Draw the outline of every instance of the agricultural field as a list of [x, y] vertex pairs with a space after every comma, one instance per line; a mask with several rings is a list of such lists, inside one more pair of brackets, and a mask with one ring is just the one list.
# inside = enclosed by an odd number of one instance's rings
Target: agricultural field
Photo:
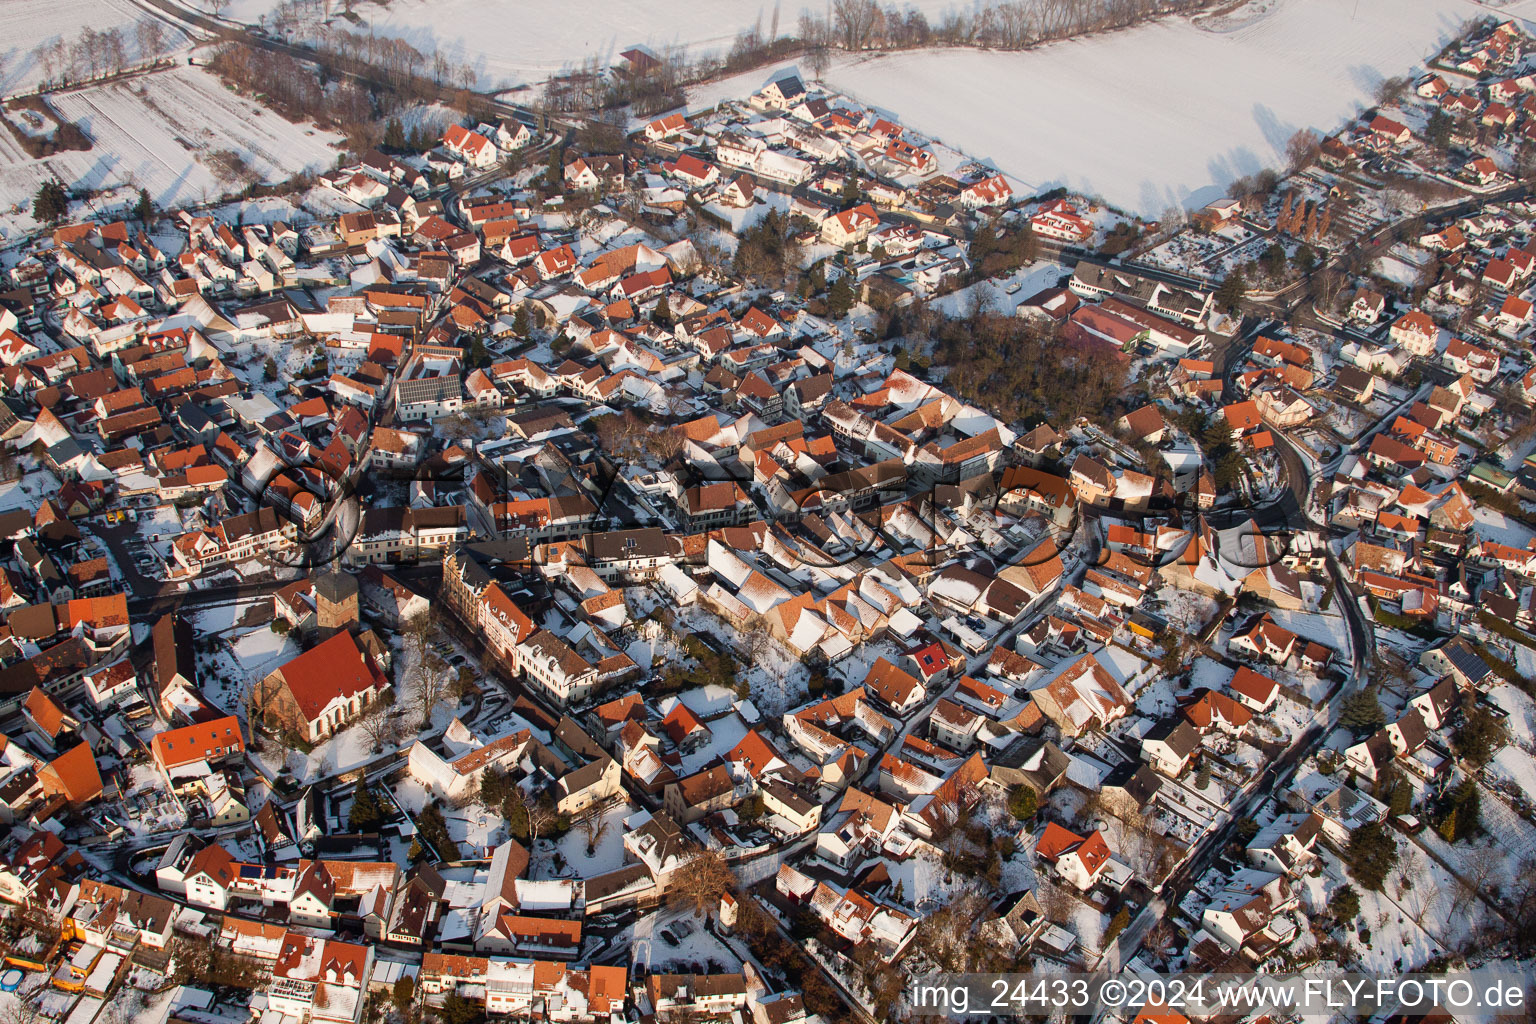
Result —
[[[932, 134], [1042, 191], [1058, 186], [1101, 197], [1124, 210], [1156, 218], [1172, 206], [1197, 206], [1218, 198], [1232, 180], [1267, 167], [1284, 167], [1286, 142], [1297, 129], [1311, 127], [1324, 134], [1371, 101], [1378, 84], [1435, 54], [1470, 18], [1488, 14], [1491, 6], [1466, 0], [1256, 0], [1219, 18], [1177, 18], [1022, 52], [978, 52], [972, 49], [926, 50], [836, 60], [824, 77], [828, 87], [897, 116], [904, 125]], [[1536, 14], [1536, 2], [1521, 0], [1494, 9], [1515, 16]]]
[[0, 222], [9, 232], [30, 226], [30, 216], [14, 207], [26, 205], [45, 173], [55, 176], [69, 188], [145, 190], [160, 208], [202, 203], [241, 189], [249, 182], [279, 181], [301, 171], [323, 169], [333, 164], [340, 137], [310, 125], [295, 124], [225, 88], [215, 76], [199, 68], [182, 66], [118, 82], [53, 95], [50, 99], [60, 116], [77, 124], [94, 143], [91, 149], [31, 161], [8, 134], [0, 138]]

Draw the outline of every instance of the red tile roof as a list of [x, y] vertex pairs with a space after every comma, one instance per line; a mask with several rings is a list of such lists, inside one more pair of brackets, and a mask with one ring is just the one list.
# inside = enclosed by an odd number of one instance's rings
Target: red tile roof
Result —
[[369, 658], [359, 647], [351, 634], [343, 632], [292, 659], [279, 669], [302, 713], [311, 720], [317, 717], [335, 697], [347, 698], [372, 688], [381, 690], [387, 683]]

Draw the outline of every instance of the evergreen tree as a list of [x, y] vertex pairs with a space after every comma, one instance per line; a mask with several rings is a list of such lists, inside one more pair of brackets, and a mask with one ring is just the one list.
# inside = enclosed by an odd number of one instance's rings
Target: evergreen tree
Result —
[[485, 1019], [484, 1003], [469, 1000], [454, 990], [444, 998], [439, 1015], [445, 1024], [477, 1024]]
[[33, 201], [33, 214], [37, 220], [47, 223], [56, 223], [68, 213], [68, 198], [62, 186], [56, 181], [50, 180], [42, 183], [38, 188]]
[[1226, 489], [1234, 485], [1241, 477], [1244, 464], [1242, 457], [1234, 448], [1228, 448], [1214, 462], [1212, 472], [1213, 482], [1218, 489]]
[[1371, 686], [1349, 695], [1342, 701], [1339, 723], [1359, 734], [1379, 728], [1385, 724], [1385, 716], [1380, 705], [1376, 688]]
[[1455, 123], [1452, 118], [1442, 110], [1436, 109], [1431, 113], [1423, 133], [1425, 140], [1438, 149], [1444, 150], [1449, 146], [1451, 133]]
[[1272, 243], [1264, 252], [1261, 257], [1261, 263], [1268, 274], [1272, 276], [1278, 276], [1283, 270], [1287, 259], [1284, 247], [1278, 243]]
[[403, 151], [407, 149], [407, 139], [401, 121], [397, 118], [391, 118], [387, 123], [382, 142], [383, 147], [388, 150]]
[[270, 382], [278, 380], [278, 368], [273, 358], [270, 357], [265, 360], [263, 375], [265, 380]]
[[519, 797], [515, 793], [503, 803], [502, 814], [506, 821], [510, 835], [521, 842], [527, 842], [530, 834], [527, 808]]
[[1241, 268], [1235, 268], [1223, 281], [1214, 294], [1214, 301], [1217, 307], [1233, 315], [1238, 313], [1247, 288], [1245, 277]]
[[154, 213], [154, 206], [147, 190], [140, 188], [135, 208], [135, 216], [141, 223], [148, 225]]
[[1358, 892], [1351, 886], [1346, 885], [1336, 892], [1330, 902], [1330, 910], [1335, 920], [1341, 925], [1346, 925], [1353, 921], [1359, 916], [1360, 908], [1360, 898]]
[[666, 295], [661, 295], [652, 311], [651, 321], [659, 326], [669, 327], [673, 319], [668, 300]]
[[1221, 417], [1204, 430], [1201, 436], [1201, 443], [1207, 454], [1214, 457], [1232, 446], [1233, 435], [1231, 427], [1225, 417]]
[[1504, 730], [1490, 713], [1479, 707], [1475, 707], [1466, 714], [1464, 722], [1455, 734], [1452, 745], [1455, 753], [1475, 767], [1482, 767], [1505, 742]]
[[1202, 756], [1195, 780], [1195, 788], [1201, 791], [1205, 790], [1211, 783], [1212, 779], [1212, 769], [1209, 757]]
[[1384, 882], [1397, 860], [1398, 854], [1395, 839], [1380, 821], [1374, 821], [1358, 827], [1350, 835], [1346, 851], [1346, 858], [1349, 874], [1366, 889], [1380, 892]]
[[530, 325], [527, 304], [526, 302], [518, 306], [514, 315], [513, 326], [514, 333], [520, 338], [528, 339], [530, 331]]
[[472, 339], [467, 356], [469, 366], [474, 369], [484, 368], [489, 362], [489, 357], [482, 337], [478, 334]]
[[348, 820], [349, 828], [355, 832], [373, 832], [383, 822], [387, 815], [385, 808], [376, 796], [367, 786], [363, 778], [359, 778], [354, 790], [354, 797]]
[[1465, 779], [1448, 793], [1442, 805], [1445, 809], [1437, 829], [1448, 842], [1458, 842], [1472, 837], [1478, 832], [1480, 825], [1480, 795], [1476, 783], [1470, 779]]
[[1451, 808], [1437, 826], [1437, 832], [1448, 842], [1455, 842], [1457, 830], [1457, 812], [1455, 808]]
[[982, 263], [997, 247], [997, 239], [996, 234], [990, 223], [983, 223], [977, 228], [972, 237], [968, 253], [969, 260], [973, 267], [979, 267]]
[[1032, 788], [1026, 785], [1019, 785], [1010, 796], [1009, 803], [1009, 811], [1018, 821], [1026, 821], [1032, 819], [1038, 811], [1038, 797]]
[[827, 302], [830, 315], [835, 318], [840, 318], [846, 315], [854, 301], [854, 295], [850, 281], [850, 275], [845, 273], [839, 276], [830, 289]]

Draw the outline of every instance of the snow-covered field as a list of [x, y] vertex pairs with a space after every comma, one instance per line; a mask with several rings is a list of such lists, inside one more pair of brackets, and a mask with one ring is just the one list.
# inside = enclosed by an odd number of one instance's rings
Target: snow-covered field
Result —
[[[153, 20], [150, 15], [130, 0], [6, 0], [0, 7], [0, 24], [4, 30], [4, 42], [0, 52], [0, 96], [34, 91], [45, 73], [38, 49], [60, 39], [72, 43], [87, 25], [99, 33], [117, 29], [124, 39], [129, 60], [142, 58], [136, 27], [139, 22]], [[161, 52], [169, 52], [185, 44], [188, 38], [179, 30], [162, 21]]]
[[[161, 209], [210, 201], [245, 185], [213, 156], [222, 152], [237, 154], [256, 181], [278, 181], [302, 170], [319, 170], [332, 166], [341, 137], [310, 125], [296, 124], [227, 90], [215, 76], [200, 68], [181, 66], [128, 80], [52, 95], [51, 100], [62, 116], [77, 123], [94, 144], [90, 150], [58, 154], [41, 161], [29, 160], [7, 135], [0, 142], [0, 213], [28, 204], [40, 181], [51, 173], [70, 188], [145, 188]], [[30, 214], [15, 213], [8, 226], [31, 227]]]
[[[706, 4], [677, 0], [647, 3], [642, 0], [389, 0], [380, 4], [358, 4], [354, 10], [362, 23], [350, 26], [339, 20], [336, 27], [404, 40], [429, 57], [438, 50], [457, 67], [468, 64], [476, 74], [476, 89], [499, 90], [535, 83], [594, 58], [603, 68], [619, 61], [621, 52], [635, 46], [645, 46], [658, 55], [680, 49], [695, 58], [726, 55], [738, 34], [756, 26], [765, 38], [771, 34], [776, 17], [779, 35], [793, 34], [802, 11], [824, 16], [827, 8], [821, 3], [777, 3], [760, 0], [710, 0]], [[271, 12], [278, 0], [233, 0], [223, 10], [223, 17], [253, 24]], [[960, 3], [955, 0], [913, 0], [900, 6], [922, 11], [933, 23], [952, 10], [986, 7], [988, 3]], [[188, 5], [208, 10], [214, 6], [209, 0], [189, 0]]]
[[[1119, 32], [1018, 52], [933, 50], [837, 59], [824, 77], [828, 87], [898, 116], [902, 121], [1043, 190], [1062, 185], [1145, 215], [1158, 216], [1171, 206], [1208, 203], [1236, 177], [1283, 165], [1286, 141], [1301, 127], [1327, 132], [1368, 103], [1381, 80], [1408, 73], [1454, 34], [1466, 20], [1489, 12], [1470, 0], [1282, 0], [1239, 10], [1217, 22], [1173, 18]], [[1530, 14], [1536, 5], [1526, 0], [1503, 8], [1512, 14]]]

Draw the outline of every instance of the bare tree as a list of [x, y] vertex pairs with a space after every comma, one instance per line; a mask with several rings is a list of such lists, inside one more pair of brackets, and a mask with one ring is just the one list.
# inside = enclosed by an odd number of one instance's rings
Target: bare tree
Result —
[[1347, 280], [1346, 276], [1336, 269], [1329, 268], [1317, 276], [1317, 285], [1318, 305], [1325, 310], [1333, 310]]
[[129, 985], [122, 985], [118, 990], [115, 996], [110, 1000], [103, 1013], [98, 1019], [103, 1024], [132, 1024], [143, 1009], [143, 993]]
[[52, 81], [57, 73], [58, 69], [55, 58], [56, 52], [50, 44], [44, 43], [37, 46], [33, 52], [33, 60], [42, 70], [42, 80], [37, 84], [41, 87]]
[[1375, 95], [1376, 103], [1380, 106], [1392, 106], [1400, 101], [1411, 84], [1409, 79], [1402, 77], [1390, 77], [1385, 79], [1378, 85]]
[[135, 22], [135, 36], [139, 60], [153, 60], [160, 55], [164, 47], [164, 31], [162, 23], [158, 19], [148, 18]]
[[101, 34], [101, 43], [103, 51], [103, 64], [113, 73], [120, 73], [128, 63], [126, 43], [122, 33], [119, 28], [113, 27]]
[[1504, 857], [1490, 846], [1473, 847], [1463, 856], [1461, 880], [1474, 895], [1496, 902], [1500, 896], [1499, 886], [1495, 882], [1501, 872]]
[[871, 40], [875, 23], [881, 12], [874, 0], [836, 0], [834, 7], [834, 17], [843, 47], [852, 50], [864, 48]]
[[524, 798], [528, 821], [529, 849], [534, 849], [540, 835], [553, 828], [560, 819], [552, 800]]
[[1440, 888], [1430, 882], [1415, 884], [1414, 879], [1429, 879], [1428, 865], [1424, 863], [1424, 856], [1412, 844], [1406, 846], [1398, 868], [1398, 902], [1413, 921], [1423, 927], [1424, 921], [1439, 905], [1443, 895]]
[[395, 744], [397, 738], [396, 721], [389, 715], [387, 707], [381, 702], [376, 702], [359, 718], [359, 725], [369, 740], [375, 753], [381, 752], [387, 747]]
[[39, 1024], [44, 1018], [40, 1010], [30, 998], [22, 996], [18, 993], [16, 998], [7, 1001], [0, 1009], [0, 1024]]
[[1288, 167], [1291, 173], [1296, 173], [1304, 169], [1315, 161], [1320, 153], [1320, 140], [1315, 132], [1308, 128], [1302, 128], [1292, 135], [1287, 144]]
[[739, 882], [722, 853], [715, 850], [705, 850], [694, 855], [675, 872], [667, 896], [670, 903], [685, 907], [695, 916], [706, 915], [718, 906], [721, 895], [736, 890]]
[[421, 611], [411, 616], [403, 625], [402, 633], [407, 643], [407, 648], [414, 653], [418, 664], [424, 662], [435, 631], [436, 624], [430, 611]]
[[422, 718], [424, 725], [430, 723], [431, 716], [447, 691], [449, 684], [448, 665], [434, 653], [429, 652], [425, 658], [419, 662], [415, 674], [417, 685], [415, 696], [415, 706]]
[[594, 811], [582, 819], [578, 824], [586, 841], [586, 853], [590, 857], [595, 854], [597, 846], [610, 830], [610, 822], [606, 815]]
[[1053, 881], [1041, 878], [1040, 883], [1034, 891], [1047, 921], [1053, 923], [1059, 923], [1066, 920], [1077, 906], [1077, 900], [1061, 886]]

